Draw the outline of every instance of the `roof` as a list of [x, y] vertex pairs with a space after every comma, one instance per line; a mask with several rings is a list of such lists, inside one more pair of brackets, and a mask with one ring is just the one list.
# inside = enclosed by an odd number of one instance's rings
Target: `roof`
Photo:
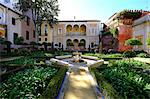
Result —
[[60, 22], [100, 22], [100, 20], [59, 20], [61, 21], [57, 21]]
[[148, 21], [150, 22], [150, 14], [148, 14], [134, 21], [133, 27], [134, 26], [136, 26], [145, 22], [149, 22]]

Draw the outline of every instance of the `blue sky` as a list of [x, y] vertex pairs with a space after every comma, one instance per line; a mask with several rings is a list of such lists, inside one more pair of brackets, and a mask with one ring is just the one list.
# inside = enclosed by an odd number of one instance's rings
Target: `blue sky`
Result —
[[61, 20], [73, 20], [75, 15], [75, 19], [78, 20], [87, 19], [91, 19], [102, 20], [100, 21], [104, 22], [112, 15], [116, 12], [117, 12], [121, 11], [125, 9], [129, 9], [134, 10], [134, 9], [139, 10], [146, 10], [150, 11], [150, 0], [58, 0], [59, 4], [59, 10], [60, 8], [59, 17], [57, 17]]

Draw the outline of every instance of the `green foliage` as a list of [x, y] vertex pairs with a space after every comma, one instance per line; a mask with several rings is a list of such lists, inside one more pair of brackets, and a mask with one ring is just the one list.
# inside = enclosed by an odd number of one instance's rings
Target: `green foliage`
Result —
[[19, 45], [23, 44], [24, 40], [25, 39], [21, 36], [22, 37], [17, 37], [14, 42], [14, 44]]
[[48, 20], [48, 21], [50, 24], [57, 20], [56, 17], [57, 15], [58, 17], [58, 10], [59, 12], [58, 5], [58, 1], [56, 0], [18, 0], [20, 1], [16, 4], [16, 8], [17, 8], [22, 11], [26, 11], [25, 12], [30, 10], [34, 12], [31, 14], [36, 14], [31, 16], [35, 16], [36, 20], [35, 18], [36, 23], [41, 23], [43, 19], [44, 20]]
[[56, 99], [57, 96], [61, 86], [63, 80], [67, 70], [67, 68], [62, 68], [58, 71], [57, 75], [54, 76], [49, 83], [47, 88], [43, 94], [40, 98], [43, 99], [47, 99], [48, 98], [52, 99]]
[[0, 38], [0, 44], [4, 44], [5, 39], [1, 37]]
[[148, 54], [144, 53], [139, 53], [141, 54], [137, 54], [137, 57], [148, 58], [149, 57]]
[[118, 13], [117, 18], [122, 19], [133, 19], [134, 20], [140, 18], [142, 14], [141, 12], [132, 12], [127, 10], [123, 10], [125, 11], [120, 11], [122, 12]]
[[147, 41], [147, 45], [150, 45], [150, 38], [148, 38]]
[[91, 70], [94, 74], [96, 78], [96, 79], [101, 91], [105, 97], [107, 99], [107, 98], [110, 99], [111, 98], [112, 99], [116, 99], [120, 98], [118, 95], [118, 94], [111, 84], [107, 81], [104, 77], [97, 69], [93, 68]]
[[109, 31], [114, 35], [112, 36], [117, 38], [119, 34], [119, 32], [117, 28], [110, 28], [110, 30]]
[[32, 65], [34, 64], [34, 59], [33, 59], [29, 57], [21, 57], [21, 58], [9, 61], [1, 62], [0, 63], [1, 65], [5, 65], [6, 66], [12, 64], [14, 64], [21, 65], [21, 66], [25, 64]]
[[51, 53], [50, 53], [43, 51], [38, 51], [40, 52], [36, 51], [38, 52], [33, 52], [31, 56], [34, 57], [38, 57], [36, 58], [42, 57], [40, 58], [44, 57], [42, 58], [47, 57], [51, 57], [55, 56]]
[[[102, 68], [97, 68], [97, 70], [99, 71], [95, 72], [99, 74], [99, 76], [95, 78], [99, 78], [100, 74], [102, 74], [102, 75], [111, 85], [117, 91], [118, 95], [126, 99], [130, 98], [139, 99], [139, 98], [146, 99], [150, 97], [150, 90], [148, 88], [149, 82], [150, 84], [150, 79], [149, 75], [144, 73], [143, 70], [149, 68], [150, 68], [150, 66], [146, 64], [136, 61], [132, 61], [122, 60], [120, 61], [116, 61], [113, 63], [109, 64], [109, 65]], [[101, 84], [100, 82], [99, 84]]]
[[104, 36], [110, 35], [112, 36], [114, 35], [110, 32], [105, 32], [101, 35]]
[[31, 44], [29, 45], [37, 45], [37, 43], [33, 41], [29, 43]]
[[123, 53], [123, 57], [129, 58], [137, 56], [135, 55], [137, 54], [133, 51], [126, 51]]
[[133, 46], [138, 45], [142, 45], [142, 42], [139, 40], [134, 38], [130, 38], [132, 39], [129, 39], [125, 42], [127, 46], [128, 45]]
[[50, 67], [42, 68], [44, 67], [36, 67], [35, 65], [35, 67], [27, 69], [26, 69], [23, 71], [21, 71], [15, 74], [11, 75], [11, 77], [9, 77], [9, 79], [2, 83], [0, 97], [3, 98], [10, 98], [8, 99], [15, 98], [38, 98], [43, 92], [46, 88], [48, 84], [48, 83], [53, 76], [55, 75], [58, 70], [54, 68]]
[[31, 54], [30, 50], [23, 48], [22, 49], [18, 49], [18, 55], [23, 56], [27, 56], [31, 55]]
[[106, 58], [122, 58], [123, 57], [122, 54], [101, 54], [95, 53], [97, 54], [91, 53], [87, 53], [83, 55], [90, 56], [95, 56], [101, 58], [99, 59]]

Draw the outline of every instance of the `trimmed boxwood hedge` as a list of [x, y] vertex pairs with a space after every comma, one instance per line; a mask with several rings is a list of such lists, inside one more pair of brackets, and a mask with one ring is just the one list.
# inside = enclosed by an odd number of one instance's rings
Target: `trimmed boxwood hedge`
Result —
[[113, 87], [104, 77], [100, 72], [99, 74], [99, 71], [95, 68], [91, 68], [92, 75], [95, 76], [96, 79], [99, 87], [100, 87], [100, 90], [104, 95], [106, 99], [108, 98], [109, 99], [117, 99], [121, 98], [118, 94], [117, 92]]
[[45, 90], [40, 98], [41, 99], [56, 99], [57, 96], [59, 92], [61, 85], [66, 73], [67, 69], [67, 67], [63, 67], [65, 68], [61, 68], [57, 73], [50, 81], [48, 85], [46, 90]]
[[[150, 90], [149, 86], [150, 80], [149, 74], [144, 71], [148, 69], [149, 69], [149, 65], [146, 64], [141, 62], [130, 60], [120, 60], [113, 62], [107, 65], [103, 65], [97, 68], [92, 68], [92, 70], [94, 73], [96, 77], [98, 83], [101, 88], [102, 91], [102, 93], [104, 88], [104, 95], [109, 98], [110, 96], [111, 98], [114, 97], [115, 99], [119, 99], [117, 98], [115, 97], [118, 96], [120, 97], [118, 98], [121, 99], [120, 96], [125, 99], [131, 98], [142, 99], [149, 99], [150, 95]], [[105, 93], [106, 91], [106, 95]], [[117, 91], [117, 95], [116, 93]]]

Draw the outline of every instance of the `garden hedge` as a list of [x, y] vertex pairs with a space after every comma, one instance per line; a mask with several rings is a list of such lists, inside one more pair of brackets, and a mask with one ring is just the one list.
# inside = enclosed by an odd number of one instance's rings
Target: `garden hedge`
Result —
[[92, 75], [95, 76], [96, 79], [99, 87], [100, 87], [100, 90], [105, 97], [107, 99], [117, 99], [122, 98], [118, 96], [118, 94], [111, 84], [105, 79], [101, 73], [100, 74], [96, 68], [91, 68]]
[[66, 67], [62, 68], [57, 72], [57, 73], [50, 81], [47, 88], [43, 93], [43, 95], [39, 98], [42, 99], [55, 99], [57, 96], [59, 92], [61, 85], [66, 73], [67, 69]]

